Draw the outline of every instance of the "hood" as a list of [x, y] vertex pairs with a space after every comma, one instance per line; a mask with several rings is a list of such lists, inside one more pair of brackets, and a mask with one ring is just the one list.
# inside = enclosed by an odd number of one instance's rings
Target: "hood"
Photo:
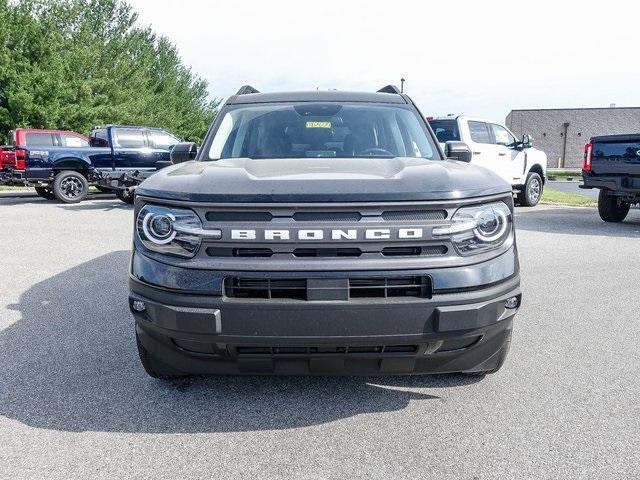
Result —
[[449, 200], [498, 194], [511, 192], [511, 186], [497, 175], [486, 169], [465, 163], [451, 160], [428, 160], [420, 158], [395, 158], [391, 159], [367, 158], [325, 158], [273, 159], [256, 160], [243, 158], [212, 161], [192, 161], [165, 168], [144, 181], [137, 189], [137, 194], [160, 198], [191, 201], [226, 203], [247, 202], [351, 202]]

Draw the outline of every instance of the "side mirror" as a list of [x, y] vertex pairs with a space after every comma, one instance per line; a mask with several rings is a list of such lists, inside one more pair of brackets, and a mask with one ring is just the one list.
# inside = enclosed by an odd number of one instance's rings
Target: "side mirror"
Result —
[[197, 154], [198, 148], [196, 144], [191, 142], [183, 142], [175, 145], [171, 150], [170, 155], [171, 163], [176, 164], [185, 162], [191, 160], [195, 159]]
[[533, 138], [532, 136], [528, 134], [524, 134], [522, 140], [522, 144], [523, 148], [531, 148], [533, 145]]
[[447, 141], [445, 144], [445, 156], [448, 158], [464, 162], [470, 162], [472, 158], [472, 153], [470, 149], [466, 143], [458, 141]]

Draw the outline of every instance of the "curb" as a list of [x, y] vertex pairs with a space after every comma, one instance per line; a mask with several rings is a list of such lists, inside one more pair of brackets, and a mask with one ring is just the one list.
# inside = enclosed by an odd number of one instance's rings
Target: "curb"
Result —
[[[0, 192], [0, 199], [19, 198], [40, 198], [34, 190], [32, 191], [6, 191]], [[114, 194], [98, 192], [90, 192], [87, 199], [98, 198], [108, 198]]]
[[547, 180], [551, 182], [569, 182], [574, 183], [582, 181], [582, 177], [581, 176], [571, 177], [563, 177], [559, 176], [547, 175]]
[[33, 191], [6, 191], [0, 192], [0, 198], [26, 198], [37, 197], [37, 193], [36, 195], [35, 190]]

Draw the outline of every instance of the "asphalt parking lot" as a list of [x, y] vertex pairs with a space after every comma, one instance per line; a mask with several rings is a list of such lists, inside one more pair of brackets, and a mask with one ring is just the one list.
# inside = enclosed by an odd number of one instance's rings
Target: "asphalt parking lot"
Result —
[[623, 225], [601, 223], [594, 209], [550, 207], [517, 210], [517, 223], [525, 302], [516, 320], [511, 354], [502, 371], [481, 381], [459, 375], [424, 377], [344, 378], [219, 377], [183, 380], [166, 384], [147, 378], [138, 362], [131, 318], [127, 308], [127, 265], [132, 229], [132, 208], [110, 197], [68, 206], [35, 198], [0, 199], [0, 244], [3, 250], [0, 278], [0, 478], [470, 478], [631, 478], [640, 476], [640, 369], [639, 338], [640, 211], [634, 209]]

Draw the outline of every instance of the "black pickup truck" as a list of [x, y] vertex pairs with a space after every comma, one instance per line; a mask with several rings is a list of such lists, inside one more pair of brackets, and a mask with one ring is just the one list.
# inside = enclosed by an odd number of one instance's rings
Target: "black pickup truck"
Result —
[[592, 137], [585, 147], [583, 166], [583, 185], [579, 186], [586, 189], [599, 188], [598, 208], [600, 216], [605, 222], [622, 222], [626, 217], [632, 204], [640, 203], [640, 134], [629, 134]]
[[133, 193], [138, 184], [158, 170], [170, 164], [170, 149], [180, 141], [176, 136], [161, 129], [137, 126], [115, 125], [94, 128], [89, 137], [89, 145], [67, 146], [31, 146], [17, 147], [18, 153], [25, 159], [22, 166], [6, 169], [1, 174], [0, 182], [14, 184], [23, 184], [35, 187], [39, 195], [48, 199], [57, 199], [66, 203], [76, 203], [86, 198], [90, 184], [96, 185], [101, 190], [114, 191], [121, 200], [127, 203], [133, 203]]
[[136, 334], [141, 362], [149, 375], [164, 379], [187, 374], [400, 374], [462, 372], [484, 375], [502, 367], [509, 349], [513, 320], [521, 301], [511, 185], [492, 171], [469, 164], [471, 152], [463, 142], [447, 142], [443, 150], [412, 100], [392, 86], [375, 93], [319, 92], [260, 93], [246, 86], [224, 104], [200, 150], [193, 144], [177, 144], [171, 152], [173, 164], [147, 179], [136, 189], [134, 238], [130, 270], [129, 306], [136, 319]]

